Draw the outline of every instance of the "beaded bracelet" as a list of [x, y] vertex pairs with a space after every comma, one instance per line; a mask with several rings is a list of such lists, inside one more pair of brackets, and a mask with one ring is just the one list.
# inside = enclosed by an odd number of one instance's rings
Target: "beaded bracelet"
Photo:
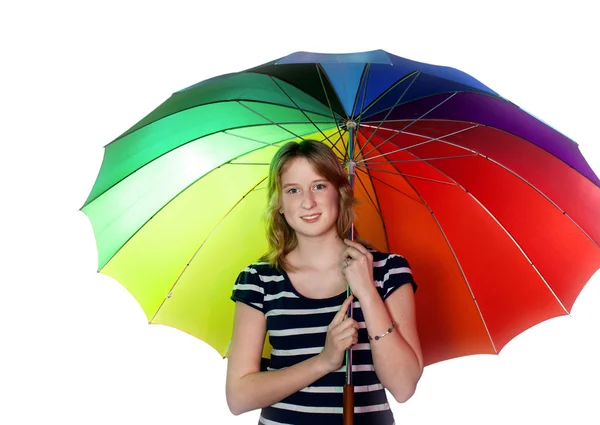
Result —
[[370, 335], [367, 335], [369, 341], [373, 340], [377, 340], [376, 341], [391, 333], [395, 327], [396, 327], [394, 322], [392, 320], [392, 326], [389, 328], [388, 328], [387, 332], [384, 333], [380, 335], [376, 335], [375, 337], [371, 337]]

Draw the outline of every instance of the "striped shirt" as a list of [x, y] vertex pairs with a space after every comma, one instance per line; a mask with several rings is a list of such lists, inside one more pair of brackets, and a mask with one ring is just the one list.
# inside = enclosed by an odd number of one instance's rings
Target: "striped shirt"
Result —
[[[267, 263], [255, 263], [242, 270], [235, 283], [231, 299], [242, 302], [264, 313], [270, 342], [273, 348], [267, 370], [284, 369], [318, 354], [323, 350], [328, 326], [346, 298], [345, 292], [333, 297], [324, 299], [313, 299], [305, 297], [296, 291], [286, 273], [273, 268]], [[259, 423], [266, 425], [294, 424], [329, 425], [342, 424], [343, 389], [346, 367], [344, 363], [340, 369], [324, 376], [298, 392], [261, 411]], [[353, 348], [353, 372], [355, 425], [390, 425], [394, 423], [393, 415], [388, 404], [385, 390], [375, 373], [364, 319], [360, 306], [360, 300], [353, 301], [353, 316], [359, 325], [358, 342]], [[380, 295], [384, 300], [403, 284], [410, 283], [416, 288], [408, 262], [398, 255], [372, 251], [374, 281]]]

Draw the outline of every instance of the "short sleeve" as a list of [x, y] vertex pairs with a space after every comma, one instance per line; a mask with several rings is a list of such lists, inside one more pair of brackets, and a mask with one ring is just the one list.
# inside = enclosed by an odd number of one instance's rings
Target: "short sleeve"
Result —
[[417, 286], [414, 280], [410, 266], [407, 260], [402, 256], [395, 254], [386, 254], [380, 262], [381, 266], [379, 277], [382, 280], [377, 281], [377, 277], [375, 277], [377, 286], [381, 288], [381, 291], [383, 300], [387, 299], [394, 291], [405, 284], [410, 283], [413, 289], [413, 292], [416, 292]]
[[236, 280], [232, 291], [231, 300], [235, 301], [239, 301], [264, 313], [264, 286], [257, 269], [254, 265], [250, 265], [240, 272]]

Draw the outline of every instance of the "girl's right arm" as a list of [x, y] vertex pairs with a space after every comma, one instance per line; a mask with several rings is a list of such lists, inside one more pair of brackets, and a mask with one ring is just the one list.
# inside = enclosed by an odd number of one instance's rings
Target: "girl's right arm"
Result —
[[344, 303], [329, 326], [324, 350], [319, 354], [288, 368], [280, 370], [260, 372], [260, 363], [266, 330], [266, 320], [263, 313], [240, 302], [236, 302], [233, 335], [228, 359], [226, 385], [226, 397], [230, 411], [235, 415], [272, 405], [306, 387], [323, 376], [341, 367], [346, 349], [357, 342], [357, 324], [353, 319], [345, 319], [345, 313], [352, 299], [350, 296]]

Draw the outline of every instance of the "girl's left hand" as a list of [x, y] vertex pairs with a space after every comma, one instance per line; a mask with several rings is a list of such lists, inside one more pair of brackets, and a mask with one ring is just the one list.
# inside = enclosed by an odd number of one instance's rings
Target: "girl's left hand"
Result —
[[373, 279], [373, 255], [364, 246], [356, 242], [344, 238], [344, 242], [347, 246], [342, 255], [342, 273], [354, 296], [360, 300], [372, 295], [374, 292], [375, 287]]

